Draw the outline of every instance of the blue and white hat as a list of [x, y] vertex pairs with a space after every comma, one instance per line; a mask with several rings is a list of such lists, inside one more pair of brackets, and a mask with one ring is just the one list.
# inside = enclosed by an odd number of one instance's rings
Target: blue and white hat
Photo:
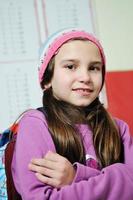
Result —
[[103, 63], [103, 80], [104, 82], [105, 68], [105, 57], [103, 49], [100, 43], [97, 38], [96, 38], [91, 34], [83, 30], [78, 30], [80, 29], [71, 28], [73, 29], [65, 29], [61, 31], [59, 31], [53, 34], [49, 37], [47, 39], [44, 45], [43, 46], [42, 52], [40, 58], [39, 75], [39, 79], [40, 83], [41, 83], [43, 79], [44, 73], [47, 67], [49, 62], [51, 59], [56, 53], [61, 46], [66, 42], [72, 39], [76, 38], [80, 38], [87, 39], [92, 42], [98, 47], [101, 54], [102, 59]]

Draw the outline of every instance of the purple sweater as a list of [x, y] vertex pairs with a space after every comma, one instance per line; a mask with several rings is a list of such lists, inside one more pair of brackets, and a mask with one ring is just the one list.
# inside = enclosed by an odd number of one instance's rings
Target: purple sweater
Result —
[[[70, 200], [68, 199], [77, 200], [133, 200], [133, 140], [129, 132], [128, 127], [126, 123], [120, 120], [116, 120], [121, 132], [121, 135], [124, 146], [124, 154], [125, 160], [124, 164], [120, 163], [114, 164], [100, 170], [78, 163], [76, 163], [77, 167], [76, 175], [74, 179], [72, 184], [63, 187], [59, 190], [48, 185], [46, 185], [38, 181], [34, 173], [28, 170], [28, 164], [32, 158], [38, 158], [43, 157], [50, 150], [55, 152], [55, 147], [48, 129], [47, 123], [45, 118], [43, 114], [39, 111], [35, 110], [31, 110], [26, 113], [20, 121], [16, 145], [12, 163], [12, 169], [13, 177], [17, 190], [21, 195], [23, 200]], [[87, 157], [90, 155], [94, 158], [96, 158], [92, 140], [92, 134], [87, 125], [83, 124], [79, 125], [79, 129], [84, 139], [84, 143]]]

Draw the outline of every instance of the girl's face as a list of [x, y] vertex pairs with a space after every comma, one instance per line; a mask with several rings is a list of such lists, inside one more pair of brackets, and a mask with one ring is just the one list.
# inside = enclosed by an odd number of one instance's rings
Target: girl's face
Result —
[[58, 99], [72, 104], [76, 106], [86, 106], [93, 102], [93, 101], [99, 94], [102, 84], [102, 60], [99, 49], [98, 48], [95, 44], [89, 41], [75, 40], [68, 42], [61, 46], [61, 47], [58, 52], [58, 53], [55, 57], [55, 63], [53, 76], [50, 85], [52, 87], [53, 95]]

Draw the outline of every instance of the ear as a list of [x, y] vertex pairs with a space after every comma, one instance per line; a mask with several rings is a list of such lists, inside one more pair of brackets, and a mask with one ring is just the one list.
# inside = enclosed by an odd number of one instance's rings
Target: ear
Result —
[[43, 92], [44, 91], [50, 88], [52, 85], [51, 83], [47, 83], [49, 84], [45, 84], [43, 88]]

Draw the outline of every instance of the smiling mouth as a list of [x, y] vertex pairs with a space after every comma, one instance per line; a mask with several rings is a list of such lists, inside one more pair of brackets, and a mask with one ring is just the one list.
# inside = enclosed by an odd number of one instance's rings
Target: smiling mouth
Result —
[[86, 96], [91, 95], [89, 94], [93, 92], [93, 90], [92, 89], [84, 88], [77, 88], [72, 90], [78, 93], [81, 95]]

